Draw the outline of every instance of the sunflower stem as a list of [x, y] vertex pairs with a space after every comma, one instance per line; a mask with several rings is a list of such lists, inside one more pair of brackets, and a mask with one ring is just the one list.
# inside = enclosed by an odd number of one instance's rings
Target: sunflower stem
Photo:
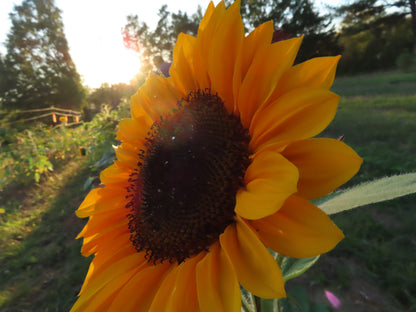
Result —
[[257, 312], [261, 312], [261, 299], [258, 297], [254, 295], [253, 294], [255, 303], [256, 310]]

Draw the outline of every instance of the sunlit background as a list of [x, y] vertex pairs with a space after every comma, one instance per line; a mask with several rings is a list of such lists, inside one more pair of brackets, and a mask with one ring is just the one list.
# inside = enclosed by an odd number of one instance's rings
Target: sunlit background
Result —
[[[175, 13], [179, 10], [193, 14], [200, 4], [204, 11], [210, 0], [183, 0], [173, 1], [155, 0], [149, 1], [135, 0], [102, 1], [98, 0], [56, 0], [56, 6], [62, 10], [62, 16], [65, 34], [69, 44], [71, 56], [85, 84], [95, 89], [105, 82], [110, 84], [122, 82], [127, 83], [140, 71], [140, 63], [137, 53], [125, 48], [122, 39], [121, 30], [126, 23], [126, 16], [130, 14], [137, 14], [141, 20], [147, 23], [151, 28], [155, 27], [158, 20], [157, 12], [163, 4], [168, 3], [168, 10]], [[10, 27], [10, 22], [8, 15], [13, 9], [14, 4], [20, 4], [21, 0], [0, 0], [0, 51], [5, 54], [4, 44]], [[325, 4], [337, 4], [338, 0], [314, 1], [320, 10], [324, 10]], [[216, 5], [220, 0], [213, 0]]]
[[[155, 27], [158, 20], [157, 14], [160, 7], [167, 1], [159, 0], [146, 1], [142, 0], [120, 0], [114, 1], [86, 0], [56, 0], [55, 5], [62, 10], [62, 16], [65, 34], [69, 44], [71, 56], [86, 85], [95, 88], [106, 82], [110, 84], [122, 82], [127, 83], [140, 71], [140, 61], [136, 53], [124, 47], [122, 38], [121, 30], [126, 23], [126, 16], [130, 14], [137, 14], [141, 20], [147, 23], [151, 28]], [[14, 4], [20, 4], [21, 0], [0, 0], [0, 32], [1, 52], [5, 53], [4, 43], [11, 25], [8, 15], [12, 10]], [[209, 2], [208, 0], [181, 0], [168, 2], [168, 10], [176, 13], [178, 10], [195, 13], [199, 4], [205, 9]]]

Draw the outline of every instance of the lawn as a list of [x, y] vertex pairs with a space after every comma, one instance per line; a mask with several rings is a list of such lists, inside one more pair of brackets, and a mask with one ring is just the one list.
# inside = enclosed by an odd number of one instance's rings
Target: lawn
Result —
[[[86, 272], [90, 259], [84, 259], [79, 253], [81, 242], [74, 239], [86, 221], [75, 218], [74, 211], [87, 193], [84, 183], [95, 173], [91, 172], [91, 163], [79, 155], [73, 158], [37, 183], [21, 188], [8, 186], [0, 196], [0, 207], [6, 213], [0, 213], [0, 311], [68, 311], [75, 300]], [[342, 311], [416, 311], [416, 232], [413, 227], [416, 222], [415, 206], [416, 194], [399, 199], [364, 207], [337, 215], [332, 217], [347, 236], [331, 253], [322, 256], [318, 263], [301, 278], [289, 281], [288, 286], [289, 292], [305, 288], [311, 302], [322, 304], [331, 309], [324, 295], [324, 290], [329, 290], [341, 300]], [[346, 143], [354, 148], [365, 160], [359, 174], [347, 185], [351, 185], [385, 176], [416, 171], [416, 74], [388, 73], [378, 73], [369, 75], [337, 78], [333, 90], [342, 96], [338, 112], [334, 121], [322, 136], [338, 138], [343, 135]]]

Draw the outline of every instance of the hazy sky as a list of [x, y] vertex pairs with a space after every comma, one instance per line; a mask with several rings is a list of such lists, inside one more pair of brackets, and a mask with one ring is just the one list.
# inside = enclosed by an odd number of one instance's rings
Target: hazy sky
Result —
[[[104, 82], [112, 83], [123, 82], [129, 82], [140, 69], [140, 64], [135, 53], [124, 48], [120, 31], [126, 23], [126, 16], [130, 14], [136, 14], [151, 27], [155, 26], [158, 20], [157, 14], [160, 7], [164, 4], [168, 4], [168, 10], [174, 12], [179, 10], [194, 13], [199, 3], [204, 11], [210, 0], [176, 0], [172, 1], [166, 0], [55, 0], [56, 5], [63, 11], [62, 16], [65, 34], [70, 48], [70, 53], [79, 73], [84, 78], [84, 83], [92, 87], [98, 87]], [[22, 0], [0, 0], [0, 47], [0, 51], [5, 55], [5, 50], [3, 45], [10, 28], [8, 13], [11, 12], [14, 4], [20, 4]], [[337, 3], [337, 0], [318, 1], [320, 3]], [[219, 0], [214, 0], [214, 4], [218, 4]]]

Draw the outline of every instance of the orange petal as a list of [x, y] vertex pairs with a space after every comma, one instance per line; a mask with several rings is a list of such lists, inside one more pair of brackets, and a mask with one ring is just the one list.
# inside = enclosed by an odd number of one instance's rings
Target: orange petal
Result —
[[83, 240], [83, 245], [81, 249], [81, 253], [85, 256], [88, 256], [99, 251], [101, 249], [107, 246], [109, 241], [111, 241], [116, 237], [125, 233], [129, 232], [128, 225], [128, 221], [126, 217], [125, 219], [109, 227], [94, 235], [90, 236], [85, 236]]
[[110, 311], [143, 312], [149, 311], [150, 306], [156, 293], [165, 277], [169, 275], [171, 270], [175, 265], [165, 262], [165, 263], [155, 265], [147, 263], [147, 267], [134, 275], [121, 289], [112, 302], [108, 310]]
[[173, 269], [169, 274], [160, 287], [151, 305], [149, 312], [158, 312], [162, 311], [175, 312], [182, 312], [185, 306], [188, 311], [199, 311], [196, 286], [196, 266], [203, 257], [204, 257], [205, 253], [201, 253], [196, 256], [188, 259]]
[[232, 113], [234, 106], [233, 92], [232, 88], [234, 68], [237, 55], [241, 47], [244, 36], [244, 28], [240, 14], [240, 1], [235, 1], [227, 10], [222, 22], [218, 27], [219, 31], [215, 35], [211, 44], [208, 62], [208, 72], [210, 77], [212, 90], [217, 93], [224, 102], [226, 108], [229, 113]]
[[283, 203], [289, 196], [297, 191], [297, 186], [299, 174], [297, 168], [290, 162], [278, 153], [267, 151], [256, 154], [252, 162], [247, 169], [245, 175], [245, 179], [246, 187], [239, 190], [236, 197], [236, 203], [235, 212], [239, 215], [247, 219], [258, 219], [274, 213], [280, 208]]
[[[129, 279], [138, 269], [138, 264], [142, 264], [142, 254], [135, 253], [125, 257], [118, 261], [113, 263], [94, 279], [89, 284], [85, 289], [73, 307], [71, 311], [79, 311], [77, 310], [85, 311], [84, 303], [87, 303], [91, 298], [95, 297], [96, 304], [104, 301], [106, 297], [116, 291], [126, 283]], [[104, 294], [103, 293], [99, 296], [94, 296], [105, 287], [106, 287]], [[105, 286], [110, 285], [109, 288]]]
[[252, 31], [243, 41], [242, 46], [236, 59], [236, 63], [233, 76], [233, 93], [235, 104], [234, 110], [236, 115], [238, 115], [238, 96], [241, 84], [245, 76], [256, 53], [262, 53], [271, 44], [273, 33], [273, 22], [269, 21], [259, 26]]
[[289, 160], [298, 167], [300, 176], [298, 184], [298, 194], [308, 199], [314, 199], [325, 195], [331, 192], [349, 180], [356, 174], [360, 167], [362, 160], [353, 149], [342, 142], [334, 139], [320, 138], [310, 139], [295, 142], [289, 145], [282, 153]]
[[96, 214], [90, 216], [88, 222], [80, 233], [77, 238], [83, 237], [94, 236], [108, 230], [110, 228], [115, 225], [122, 223], [124, 224], [127, 219], [126, 216], [126, 210], [124, 209], [119, 210], [113, 210]]
[[126, 183], [130, 184], [128, 181], [129, 177], [132, 172], [132, 170], [127, 169], [123, 167], [118, 166], [117, 164], [113, 164], [105, 169], [100, 173], [100, 180], [102, 184], [106, 185], [120, 183]]
[[219, 246], [218, 242], [211, 246], [210, 250], [202, 260], [196, 265], [196, 276], [198, 297], [199, 307], [202, 312], [239, 312], [241, 308], [241, 303], [240, 290], [237, 278], [233, 269], [226, 256]]
[[267, 100], [275, 89], [278, 82], [283, 73], [291, 67], [298, 51], [302, 38], [295, 38], [290, 40], [280, 41], [275, 43], [263, 50], [259, 50], [254, 57], [250, 67], [247, 72], [241, 85], [238, 100], [238, 111], [239, 109], [242, 124], [245, 128], [249, 128], [253, 115]]
[[[113, 244], [107, 246], [101, 250], [96, 254], [91, 262], [85, 279], [79, 294], [80, 296], [87, 289], [92, 281], [109, 267], [115, 263], [128, 256], [137, 253], [137, 252], [132, 245], [129, 240], [130, 235], [128, 235], [127, 240], [125, 235], [121, 235], [112, 240]], [[137, 262], [137, 267], [139, 267], [145, 260], [143, 252], [142, 255], [142, 260]]]
[[194, 68], [195, 80], [199, 89], [204, 90], [211, 87], [211, 82], [209, 77], [207, 60], [209, 59], [209, 55], [212, 48], [212, 42], [218, 31], [218, 26], [221, 22], [226, 11], [225, 4], [222, 0], [215, 8], [210, 4], [208, 9], [199, 27], [195, 45], [195, 54], [193, 59], [194, 63], [193, 66]]
[[119, 129], [117, 133], [117, 139], [121, 141], [126, 141], [137, 144], [143, 144], [147, 136], [150, 129], [147, 125], [141, 124], [135, 119], [126, 118], [120, 121], [119, 125]]
[[127, 142], [123, 142], [121, 145], [117, 146], [114, 148], [116, 156], [118, 161], [122, 162], [123, 164], [124, 165], [130, 168], [137, 168], [137, 165], [140, 159], [139, 158], [139, 152], [143, 149], [143, 145], [139, 144], [131, 144]]
[[221, 246], [224, 250], [233, 266], [241, 285], [247, 290], [257, 296], [264, 298], [278, 298], [285, 297], [285, 293], [283, 279], [281, 271], [273, 257], [250, 227], [240, 218], [237, 218], [237, 223], [227, 227], [225, 231], [220, 237]]
[[157, 120], [161, 117], [171, 113], [174, 108], [175, 108], [178, 101], [181, 97], [180, 92], [172, 86], [173, 80], [172, 78], [164, 78], [160, 76], [154, 74], [150, 74], [145, 83], [139, 90], [138, 93], [142, 100], [142, 104], [145, 111], [151, 116], [153, 120]]
[[308, 201], [298, 196], [291, 196], [285, 203], [281, 209], [275, 214], [259, 220], [249, 221], [267, 247], [283, 255], [298, 258], [312, 257], [326, 252], [332, 249], [344, 236], [338, 228], [323, 211]]
[[196, 83], [194, 79], [193, 58], [194, 47], [196, 38], [186, 34], [180, 33], [174, 48], [173, 57], [173, 62], [170, 68], [170, 74], [173, 80], [178, 87], [181, 91], [184, 98], [192, 91], [198, 89]]
[[71, 312], [80, 311], [102, 311], [106, 310], [113, 299], [120, 289], [124, 285], [128, 282], [135, 273], [136, 269], [132, 269], [132, 270], [121, 273], [113, 278], [110, 283], [104, 285], [95, 293], [89, 298], [85, 299], [85, 295], [82, 295], [75, 304], [71, 310]]
[[127, 192], [125, 188], [112, 186], [112, 187], [97, 188], [90, 191], [90, 192], [81, 204], [76, 213], [78, 217], [82, 218], [87, 217], [91, 215], [124, 207], [128, 203], [128, 199], [126, 199]]
[[153, 124], [153, 120], [150, 115], [146, 112], [143, 106], [143, 99], [138, 91], [131, 98], [130, 102], [130, 106], [131, 114], [132, 118], [136, 120], [139, 124], [144, 126], [148, 128]]
[[255, 151], [260, 149], [261, 145], [264, 144], [261, 148], [274, 144], [284, 145], [291, 141], [309, 138], [319, 134], [330, 122], [334, 118], [339, 100], [339, 96], [325, 89], [296, 89], [282, 96], [276, 101], [264, 107], [257, 112], [253, 119], [250, 129], [250, 133], [252, 137], [250, 144], [250, 149]]
[[276, 100], [281, 95], [294, 89], [303, 88], [321, 88], [328, 89], [331, 87], [335, 77], [336, 67], [341, 56], [336, 56], [334, 57], [318, 57], [299, 64], [293, 67], [286, 72], [279, 81], [278, 85], [270, 99], [272, 101]]

